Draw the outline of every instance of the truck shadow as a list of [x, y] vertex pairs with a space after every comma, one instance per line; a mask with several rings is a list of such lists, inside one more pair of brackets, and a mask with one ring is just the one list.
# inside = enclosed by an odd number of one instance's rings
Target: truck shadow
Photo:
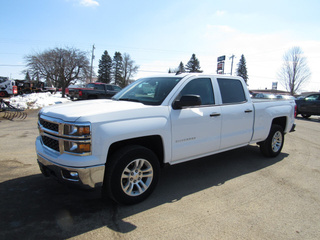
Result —
[[248, 146], [243, 148], [181, 164], [165, 167], [162, 171], [159, 183], [155, 191], [148, 199], [141, 203], [133, 206], [120, 206], [110, 201], [105, 203], [100, 197], [100, 190], [87, 191], [72, 189], [60, 184], [53, 180], [45, 178], [40, 174], [28, 176], [7, 181], [0, 184], [0, 207], [1, 211], [0, 234], [0, 239], [18, 239], [22, 237], [26, 239], [64, 239], [76, 236], [102, 227], [106, 227], [118, 233], [127, 233], [133, 231], [137, 228], [133, 223], [125, 222], [126, 218], [164, 204], [175, 202], [187, 196], [209, 188], [217, 188], [226, 182], [243, 175], [249, 174], [277, 163], [289, 156], [285, 153], [281, 153], [277, 158], [269, 159], [262, 156], [257, 146]]
[[307, 118], [307, 119], [300, 116], [297, 116], [296, 119], [298, 120], [310, 122], [316, 122], [320, 123], [320, 117], [318, 116], [312, 116], [309, 118]]

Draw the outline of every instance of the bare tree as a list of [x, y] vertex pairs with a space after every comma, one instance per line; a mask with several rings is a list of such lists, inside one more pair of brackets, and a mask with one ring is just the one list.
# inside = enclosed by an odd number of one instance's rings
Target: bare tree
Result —
[[303, 56], [303, 52], [300, 47], [293, 47], [284, 54], [283, 59], [283, 65], [278, 73], [278, 77], [281, 84], [293, 95], [308, 81], [311, 75], [307, 62], [306, 57]]
[[134, 74], [136, 74], [139, 68], [139, 66], [134, 64], [136, 63], [131, 59], [129, 54], [125, 53], [123, 55], [123, 63], [122, 65], [123, 69], [122, 74], [123, 72], [123, 82], [121, 87], [125, 87], [125, 86], [129, 85], [130, 78], [134, 76]]
[[34, 75], [46, 80], [49, 83], [53, 84], [55, 87], [62, 88], [62, 95], [64, 98], [65, 90], [69, 85], [74, 83], [79, 80], [85, 80], [89, 76], [90, 70], [90, 66], [89, 61], [87, 57], [87, 53], [81, 51], [77, 49], [71, 48], [54, 48], [56, 49], [49, 50], [33, 55], [27, 55], [25, 59], [27, 63], [28, 70], [34, 78]]

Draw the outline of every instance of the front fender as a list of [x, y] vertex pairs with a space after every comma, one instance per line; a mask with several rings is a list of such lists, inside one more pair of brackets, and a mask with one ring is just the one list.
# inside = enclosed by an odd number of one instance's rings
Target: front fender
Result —
[[163, 117], [150, 117], [152, 118], [130, 119], [131, 120], [116, 121], [105, 123], [100, 124], [93, 127], [93, 133], [92, 141], [93, 153], [100, 156], [101, 161], [106, 161], [108, 154], [109, 149], [112, 144], [118, 142], [130, 139], [142, 137], [147, 136], [158, 135], [162, 138], [164, 147], [164, 162], [171, 158], [171, 129], [170, 124], [167, 118]]

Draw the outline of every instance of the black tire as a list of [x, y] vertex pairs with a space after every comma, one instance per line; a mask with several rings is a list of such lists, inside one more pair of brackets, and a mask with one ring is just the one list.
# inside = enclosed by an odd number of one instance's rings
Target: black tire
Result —
[[284, 142], [284, 136], [283, 129], [280, 125], [274, 124], [271, 127], [269, 134], [266, 140], [260, 143], [260, 150], [263, 155], [267, 157], [275, 157], [279, 155], [282, 149]]
[[6, 91], [0, 91], [0, 97], [7, 97], [8, 95]]
[[111, 156], [106, 165], [104, 182], [102, 191], [103, 197], [107, 196], [118, 203], [128, 205], [139, 203], [147, 198], [153, 191], [158, 182], [160, 169], [160, 165], [157, 157], [150, 149], [136, 145], [127, 146], [119, 150]]
[[307, 119], [311, 117], [311, 115], [307, 114], [301, 114], [303, 118]]

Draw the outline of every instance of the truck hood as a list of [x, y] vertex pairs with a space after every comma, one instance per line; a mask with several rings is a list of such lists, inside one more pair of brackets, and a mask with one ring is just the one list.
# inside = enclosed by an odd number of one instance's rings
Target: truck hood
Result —
[[156, 116], [163, 116], [168, 115], [168, 108], [163, 106], [155, 106], [145, 105], [141, 103], [132, 102], [126, 101], [104, 100], [90, 100], [86, 101], [81, 101], [63, 104], [59, 104], [43, 108], [40, 113], [46, 116], [59, 119], [63, 121], [70, 122], [91, 122], [91, 123], [104, 121], [102, 122], [110, 121], [128, 119], [143, 117]]

